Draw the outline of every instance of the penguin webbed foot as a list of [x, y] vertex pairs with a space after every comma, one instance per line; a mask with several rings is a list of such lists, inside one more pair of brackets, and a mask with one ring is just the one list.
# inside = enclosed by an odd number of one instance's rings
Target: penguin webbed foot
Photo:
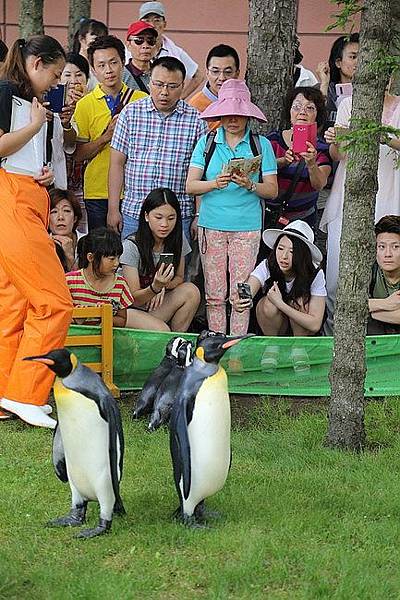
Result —
[[70, 514], [60, 517], [56, 518], [47, 522], [46, 525], [48, 527], [75, 527], [82, 526], [85, 522], [86, 508], [86, 504], [85, 506], [71, 509]]
[[204, 523], [209, 520], [213, 520], [220, 519], [222, 516], [220, 512], [210, 510], [205, 507], [204, 500], [195, 507], [194, 514], [198, 522]]
[[90, 529], [85, 529], [78, 533], [75, 537], [81, 539], [90, 539], [108, 533], [111, 529], [112, 521], [100, 518], [98, 526], [94, 528]]
[[204, 521], [198, 519], [194, 513], [190, 516], [184, 513], [183, 514], [181, 520], [182, 524], [186, 527], [193, 529], [206, 529], [208, 528]]
[[196, 517], [195, 512], [190, 516], [184, 513], [181, 507], [178, 507], [173, 514], [173, 519], [180, 522], [185, 526], [194, 529], [206, 529], [208, 528], [201, 520]]

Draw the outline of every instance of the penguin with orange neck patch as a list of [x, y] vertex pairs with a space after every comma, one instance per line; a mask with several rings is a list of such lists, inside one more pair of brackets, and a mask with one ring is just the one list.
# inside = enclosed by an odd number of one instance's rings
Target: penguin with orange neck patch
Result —
[[226, 351], [250, 335], [229, 338], [223, 334], [210, 332], [202, 332], [198, 339], [193, 362], [186, 368], [173, 405], [170, 421], [170, 446], [175, 484], [181, 505], [176, 513], [185, 525], [199, 526], [205, 515], [204, 500], [219, 491], [224, 486], [229, 470], [231, 459], [230, 433], [231, 429], [231, 415], [226, 372], [218, 363]]
[[24, 359], [42, 363], [57, 375], [54, 385], [54, 395], [57, 407], [58, 421], [53, 440], [53, 461], [56, 473], [60, 480], [69, 483], [72, 494], [72, 507], [69, 514], [51, 521], [47, 524], [54, 527], [79, 526], [84, 525], [88, 501], [97, 500], [100, 506], [100, 519], [97, 527], [81, 531], [76, 537], [91, 538], [105, 533], [110, 530], [113, 514], [124, 514], [125, 512], [119, 492], [119, 484], [122, 474], [124, 442], [121, 418], [118, 406], [99, 375], [80, 363], [75, 355], [66, 349], [58, 349], [41, 356], [28, 357]]

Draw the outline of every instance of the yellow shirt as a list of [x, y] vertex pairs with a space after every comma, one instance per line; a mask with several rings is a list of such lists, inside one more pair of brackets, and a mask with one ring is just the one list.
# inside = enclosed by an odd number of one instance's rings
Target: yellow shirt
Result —
[[[76, 106], [73, 118], [77, 128], [77, 142], [92, 142], [99, 138], [107, 127], [111, 119], [111, 113], [105, 98], [106, 95], [98, 83], [94, 90], [79, 100]], [[84, 198], [89, 200], [92, 199], [108, 199], [108, 176], [110, 157], [110, 145], [106, 144], [98, 154], [89, 161], [86, 167], [84, 175]], [[134, 102], [148, 96], [143, 92], [134, 90], [128, 102]], [[122, 84], [121, 92], [123, 96], [128, 89], [125, 83]]]

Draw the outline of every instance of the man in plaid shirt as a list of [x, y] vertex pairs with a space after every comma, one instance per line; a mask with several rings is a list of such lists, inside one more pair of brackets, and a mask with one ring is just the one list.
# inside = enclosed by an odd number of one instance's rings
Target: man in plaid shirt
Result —
[[[109, 174], [109, 204], [107, 220], [108, 225], [117, 231], [122, 231], [123, 238], [137, 231], [139, 214], [144, 200], [150, 191], [158, 187], [168, 187], [176, 193], [181, 206], [184, 233], [190, 241], [190, 227], [194, 214], [194, 200], [185, 191], [187, 173], [192, 152], [199, 138], [208, 132], [207, 124], [200, 119], [198, 111], [180, 99], [186, 73], [183, 63], [174, 57], [162, 57], [153, 62], [151, 71], [150, 97], [124, 108], [118, 119], [111, 144], [111, 156]], [[122, 185], [124, 189], [124, 196], [120, 213], [119, 201]]]

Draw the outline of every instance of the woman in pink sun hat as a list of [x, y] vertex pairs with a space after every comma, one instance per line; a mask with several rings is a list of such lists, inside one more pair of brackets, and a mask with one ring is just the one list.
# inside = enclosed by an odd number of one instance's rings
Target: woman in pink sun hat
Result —
[[[270, 143], [265, 137], [252, 135], [248, 122], [252, 118], [266, 122], [266, 118], [259, 108], [251, 102], [250, 92], [244, 81], [231, 79], [224, 82], [220, 89], [218, 101], [212, 104], [201, 114], [201, 118], [212, 120], [221, 120], [221, 126], [198, 141], [192, 156], [187, 179], [187, 192], [197, 197], [195, 225], [198, 229], [199, 247], [204, 274], [208, 324], [215, 331], [227, 332], [226, 305], [228, 298], [231, 303], [238, 295], [237, 284], [245, 282], [254, 268], [259, 248], [262, 223], [262, 199], [275, 197], [277, 193], [276, 160]], [[249, 312], [240, 313], [232, 310], [230, 324], [230, 333], [237, 335], [247, 333]], [[230, 289], [228, 290], [228, 271]]]

